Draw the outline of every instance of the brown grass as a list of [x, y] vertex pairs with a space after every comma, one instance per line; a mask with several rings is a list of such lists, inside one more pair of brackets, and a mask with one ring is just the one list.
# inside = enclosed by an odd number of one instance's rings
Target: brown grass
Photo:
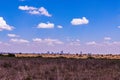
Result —
[[14, 57], [0, 57], [0, 80], [120, 80], [120, 60], [114, 59], [90, 59], [92, 58], [87, 59], [83, 59], [67, 58], [59, 57], [61, 58], [44, 58], [40, 57], [34, 58], [26, 58], [20, 57], [22, 58]]
[[25, 54], [15, 54], [16, 57], [38, 57], [42, 56], [40, 57], [51, 58], [56, 58], [60, 57], [71, 58], [81, 59], [85, 59], [89, 57], [90, 56], [96, 59], [120, 59], [120, 55], [116, 55], [108, 54], [104, 55], [106, 54], [102, 55], [104, 54], [94, 54], [90, 55], [86, 54], [27, 54], [23, 53]]

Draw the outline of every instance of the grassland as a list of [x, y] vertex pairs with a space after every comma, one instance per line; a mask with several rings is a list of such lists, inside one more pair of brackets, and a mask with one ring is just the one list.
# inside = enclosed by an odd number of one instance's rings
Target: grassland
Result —
[[[22, 54], [20, 55], [24, 55], [24, 57], [22, 56], [16, 56], [16, 57], [12, 55], [6, 56], [1, 56], [0, 59], [0, 80], [120, 80], [120, 59], [116, 59], [98, 58], [92, 58], [94, 57], [93, 55], [91, 59], [91, 57], [89, 54], [88, 58], [76, 58], [75, 58], [76, 56], [80, 56], [81, 57], [81, 55], [75, 54], [74, 57], [74, 58], [70, 57], [66, 57], [62, 55], [57, 57], [53, 57], [53, 55], [46, 56], [48, 55], [46, 54], [42, 54], [42, 56], [37, 54], [37, 56], [34, 55], [32, 58], [32, 54], [28, 57], [29, 54]], [[26, 55], [28, 56], [25, 57], [25, 55]], [[56, 56], [55, 53], [54, 56]], [[73, 56], [72, 54], [71, 56]]]
[[[112, 55], [114, 54], [45, 54], [47, 53], [41, 54], [31, 54], [27, 53], [29, 54], [25, 53], [23, 54], [15, 54], [16, 57], [38, 57], [51, 58], [57, 58], [61, 57], [68, 58], [83, 59], [88, 59], [86, 58], [91, 57], [97, 59], [120, 59], [120, 55], [118, 54], [114, 55], [116, 54]], [[6, 55], [7, 55], [7, 54], [6, 53]]]

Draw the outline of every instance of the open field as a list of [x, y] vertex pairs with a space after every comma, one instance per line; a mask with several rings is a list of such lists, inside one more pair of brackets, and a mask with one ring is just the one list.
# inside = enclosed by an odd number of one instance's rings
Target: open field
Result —
[[120, 55], [118, 54], [119, 55], [106, 54], [107, 55], [103, 54], [105, 55], [101, 54], [47, 54], [43, 53], [45, 54], [15, 54], [16, 57], [41, 57], [54, 58], [64, 57], [65, 58], [72, 58], [81, 59], [85, 59], [89, 57], [91, 57], [97, 59], [120, 59]]
[[14, 57], [2, 57], [1, 55], [0, 60], [0, 80], [120, 80], [120, 60], [118, 59], [84, 59], [66, 58], [62, 58], [64, 57], [58, 58], [48, 58], [36, 57], [28, 58], [20, 57], [22, 58]]
[[120, 59], [120, 54], [93, 54], [89, 53], [85, 54], [84, 52], [84, 54], [80, 53], [81, 54], [76, 53], [75, 55], [75, 53], [73, 54], [71, 53], [0, 53], [0, 56], [9, 56], [9, 54], [11, 55], [11, 54], [15, 56], [13, 57], [37, 57], [50, 58], [61, 58], [59, 57], [69, 58], [82, 59], [86, 59], [90, 57], [96, 59]]

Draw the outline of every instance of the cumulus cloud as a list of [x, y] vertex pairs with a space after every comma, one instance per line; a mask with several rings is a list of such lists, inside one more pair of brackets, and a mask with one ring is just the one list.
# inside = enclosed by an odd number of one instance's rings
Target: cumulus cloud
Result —
[[64, 27], [60, 25], [58, 25], [57, 28], [61, 28], [60, 29]]
[[85, 17], [81, 17], [83, 18], [76, 18], [72, 19], [71, 24], [74, 25], [79, 25], [88, 24], [89, 22], [89, 20]]
[[39, 12], [43, 15], [50, 17], [51, 17], [51, 13], [50, 15], [47, 10], [43, 7], [40, 7], [39, 10]]
[[38, 28], [54, 28], [54, 24], [52, 23], [48, 23], [50, 22], [46, 23], [39, 23], [37, 27]]
[[48, 10], [43, 7], [38, 8], [30, 6], [24, 5], [26, 6], [19, 6], [18, 9], [26, 11], [31, 14], [36, 15], [43, 15], [49, 17], [53, 16], [52, 15], [48, 13], [50, 12], [46, 11]]
[[35, 38], [34, 37], [33, 42], [42, 42], [42, 39], [40, 38]]
[[21, 10], [26, 10], [27, 11], [28, 10], [33, 11], [31, 10], [36, 10], [37, 8], [30, 6], [19, 6], [18, 8]]
[[2, 18], [4, 17], [0, 17], [0, 31], [5, 30], [9, 30], [9, 31], [13, 30], [13, 26], [8, 25], [4, 19]]
[[24, 39], [12, 39], [9, 41], [13, 42], [18, 43], [29, 43], [29, 41]]
[[94, 41], [90, 41], [92, 42], [87, 42], [86, 45], [94, 45], [98, 44]]
[[108, 41], [112, 39], [109, 37], [103, 37], [105, 38], [103, 39]]
[[8, 37], [20, 37], [18, 35], [14, 34], [7, 34]]
[[44, 43], [48, 45], [49, 45], [62, 44], [63, 44], [63, 42], [57, 39], [52, 39], [48, 38], [44, 39], [38, 38], [34, 38], [33, 41], [34, 42]]

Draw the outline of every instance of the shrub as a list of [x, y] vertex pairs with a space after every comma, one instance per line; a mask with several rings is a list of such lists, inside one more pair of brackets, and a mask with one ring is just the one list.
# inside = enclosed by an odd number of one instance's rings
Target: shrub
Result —
[[0, 56], [5, 56], [2, 54], [0, 54]]
[[58, 57], [58, 59], [65, 59], [67, 58], [63, 56], [59, 56], [61, 57]]
[[90, 56], [88, 56], [87, 59], [96, 59], [94, 57]]
[[9, 57], [15, 57], [15, 54], [13, 54], [9, 53], [8, 56]]
[[44, 58], [40, 55], [36, 57], [40, 58]]

